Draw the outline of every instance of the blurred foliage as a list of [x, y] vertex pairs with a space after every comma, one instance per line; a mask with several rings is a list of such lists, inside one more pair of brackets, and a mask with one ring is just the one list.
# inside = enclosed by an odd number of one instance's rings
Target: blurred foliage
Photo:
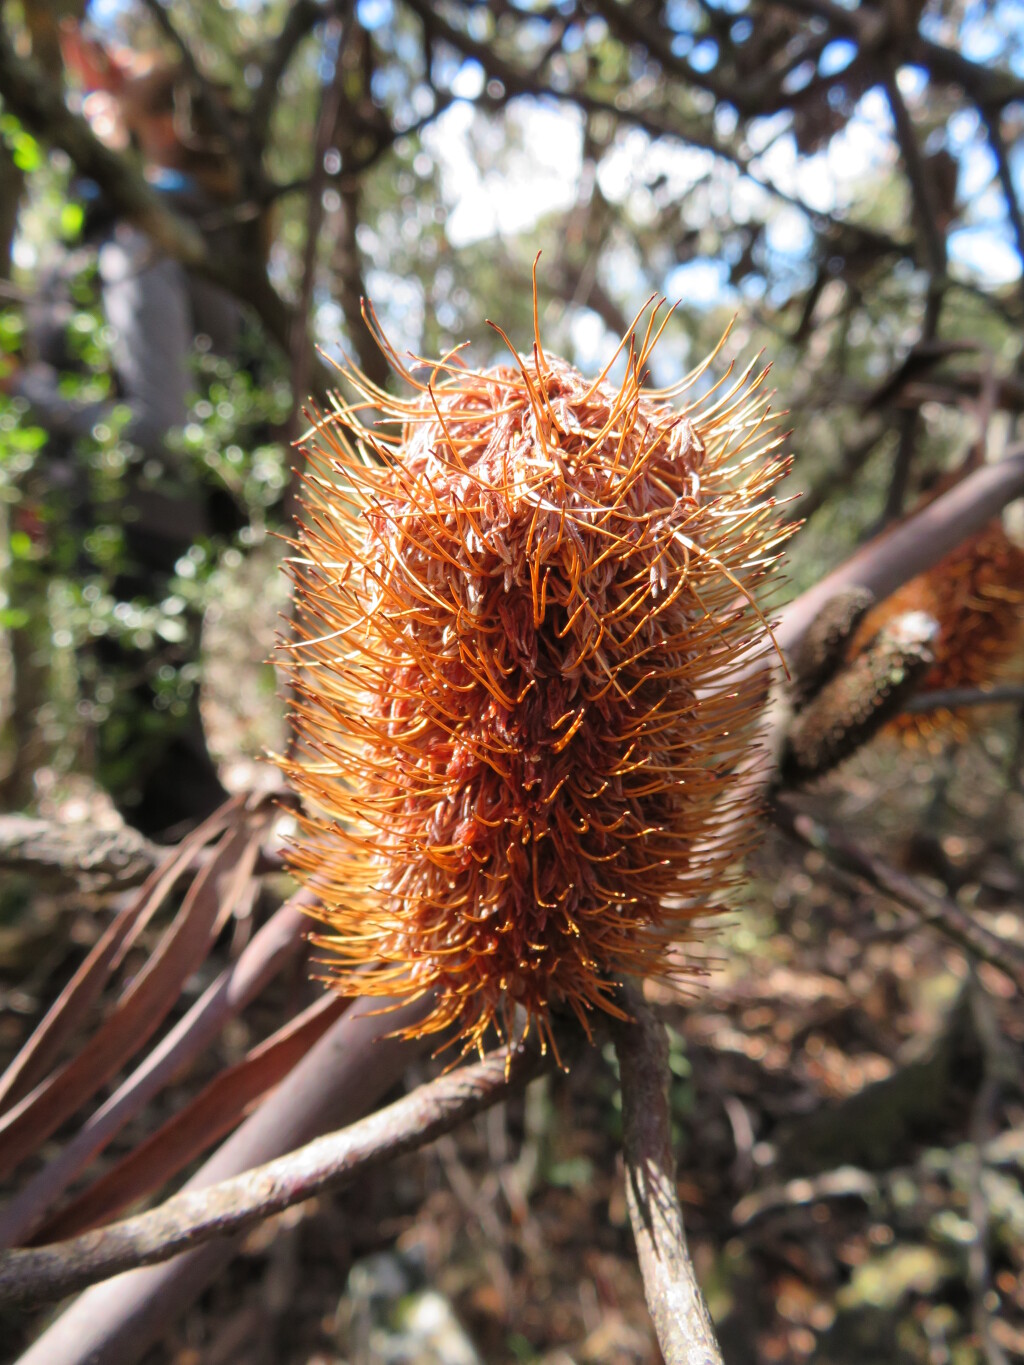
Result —
[[[148, 726], [155, 734], [166, 723], [159, 714], [181, 718], [200, 677], [198, 663], [164, 664], [155, 672], [154, 716], [113, 715], [114, 687], [89, 644], [106, 638], [143, 660], [160, 641], [174, 645], [186, 640], [186, 615], [205, 611], [226, 537], [197, 541], [178, 561], [163, 598], [124, 597], [118, 586], [129, 568], [122, 523], [130, 479], [148, 476], [142, 454], [121, 436], [131, 413], [122, 405], [111, 408], [83, 437], [53, 439], [37, 422], [27, 399], [11, 398], [0, 411], [0, 503], [7, 521], [7, 561], [0, 591], [0, 625], [19, 634], [17, 648], [44, 692], [31, 703], [50, 764], [59, 772], [90, 766], [91, 737], [99, 726]], [[282, 369], [250, 323], [231, 361], [199, 349], [194, 356], [194, 391], [187, 425], [170, 439], [189, 477], [214, 498], [226, 496], [245, 511], [245, 525], [233, 537], [243, 549], [261, 543], [270, 528], [277, 525], [288, 476], [286, 447], [280, 439], [290, 408], [290, 392]], [[65, 161], [42, 157], [38, 144], [7, 114], [1, 128], [19, 166], [30, 173], [21, 218], [22, 247], [33, 268], [14, 272], [30, 297], [33, 279], [44, 279], [50, 297], [35, 301], [61, 319], [66, 364], [60, 375], [60, 396], [67, 404], [87, 407], [114, 396], [110, 327], [103, 316], [96, 276], [96, 247], [79, 244], [84, 215]], [[26, 358], [26, 319], [23, 310], [8, 307], [0, 316], [0, 375]], [[7, 761], [26, 736], [6, 734]]]

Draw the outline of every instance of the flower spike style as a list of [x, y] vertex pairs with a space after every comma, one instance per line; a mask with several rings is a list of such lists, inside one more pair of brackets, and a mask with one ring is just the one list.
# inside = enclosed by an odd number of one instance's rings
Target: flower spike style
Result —
[[[553, 1045], [552, 1012], [573, 1012], [589, 1036], [594, 1009], [619, 1014], [613, 995], [623, 976], [677, 976], [693, 970], [679, 945], [694, 937], [694, 921], [726, 902], [757, 815], [735, 774], [765, 700], [764, 675], [748, 663], [772, 649], [770, 629], [758, 604], [782, 540], [770, 489], [785, 470], [759, 375], [727, 376], [698, 402], [677, 406], [714, 358], [671, 390], [645, 390], [645, 367], [659, 332], [656, 309], [641, 343], [630, 331], [623, 382], [587, 378], [535, 342], [532, 355], [477, 372], [457, 356], [408, 366], [378, 337], [411, 396], [394, 399], [354, 371], [345, 374], [361, 397], [316, 420], [310, 434], [302, 523], [291, 564], [297, 613], [295, 636], [281, 650], [293, 687], [294, 755], [283, 764], [307, 811], [292, 863], [320, 900], [325, 932], [317, 938], [335, 986], [346, 994], [406, 998], [433, 993], [423, 1032], [453, 1031], [465, 1048], [479, 1047], [492, 1024], [506, 1041], [532, 1025]], [[384, 413], [384, 422], [364, 427], [360, 413]]]

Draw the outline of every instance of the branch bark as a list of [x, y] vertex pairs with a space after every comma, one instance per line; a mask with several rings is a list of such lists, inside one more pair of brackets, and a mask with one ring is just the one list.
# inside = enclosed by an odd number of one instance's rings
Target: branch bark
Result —
[[935, 660], [933, 642], [940, 629], [936, 620], [923, 612], [910, 612], [898, 617], [883, 630], [875, 641], [826, 683], [799, 712], [788, 728], [787, 745], [781, 767], [784, 782], [800, 783], [829, 771], [873, 736], [896, 713]]
[[157, 1263], [212, 1239], [238, 1233], [266, 1218], [323, 1191], [332, 1190], [436, 1138], [513, 1093], [542, 1070], [546, 1063], [538, 1049], [521, 1050], [510, 1057], [503, 1051], [437, 1079], [350, 1127], [320, 1138], [276, 1160], [202, 1190], [182, 1193], [151, 1211], [98, 1230], [42, 1248], [10, 1252], [0, 1258], [0, 1303], [21, 1303], [58, 1298], [135, 1266]]
[[91, 824], [76, 825], [16, 814], [0, 816], [0, 868], [3, 872], [26, 875], [53, 889], [92, 892], [111, 892], [128, 889], [143, 882], [167, 854], [167, 849], [158, 847], [129, 826], [104, 830]]
[[624, 1006], [632, 1019], [612, 1022], [612, 1032], [620, 1069], [627, 1201], [636, 1242], [646, 1298], [666, 1365], [724, 1365], [707, 1305], [699, 1287], [687, 1246], [682, 1211], [677, 1192], [675, 1162], [672, 1149], [667, 1035], [664, 1028], [636, 988], [626, 988]]
[[842, 591], [855, 587], [864, 588], [880, 601], [903, 584], [936, 564], [951, 550], [998, 515], [1007, 504], [1024, 495], [1024, 445], [1013, 446], [1000, 461], [979, 468], [917, 514], [864, 547], [784, 609], [774, 635], [786, 654], [796, 647], [825, 603]]

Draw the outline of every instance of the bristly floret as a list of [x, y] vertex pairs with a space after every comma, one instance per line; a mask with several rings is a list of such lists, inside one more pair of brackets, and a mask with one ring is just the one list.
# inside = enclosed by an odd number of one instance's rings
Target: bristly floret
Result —
[[[550, 1010], [569, 1008], [587, 1029], [593, 1008], [618, 1013], [612, 994], [622, 975], [670, 975], [687, 969], [673, 945], [693, 934], [692, 920], [721, 905], [754, 821], [728, 818], [728, 840], [715, 839], [715, 823], [741, 799], [732, 776], [764, 700], [764, 684], [748, 666], [737, 684], [729, 666], [770, 647], [769, 630], [751, 595], [772, 564], [781, 538], [768, 492], [784, 468], [752, 372], [680, 412], [671, 403], [702, 371], [670, 391], [643, 390], [654, 319], [639, 350], [631, 337], [623, 384], [588, 379], [535, 344], [532, 358], [477, 373], [451, 356], [420, 383], [389, 353], [414, 396], [398, 401], [349, 373], [366, 402], [342, 406], [315, 423], [304, 520], [293, 565], [298, 613], [297, 639], [284, 648], [295, 691], [296, 752], [287, 769], [310, 814], [292, 860], [320, 899], [336, 987], [360, 995], [436, 995], [426, 1031], [454, 1029], [467, 1046], [479, 1045], [490, 1024], [511, 1039], [516, 1007], [550, 1040]], [[372, 405], [402, 427], [390, 437], [363, 426], [357, 411]]]

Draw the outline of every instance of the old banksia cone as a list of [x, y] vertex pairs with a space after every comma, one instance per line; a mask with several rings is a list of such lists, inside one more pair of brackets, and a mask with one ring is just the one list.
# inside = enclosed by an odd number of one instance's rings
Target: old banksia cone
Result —
[[[920, 683], [921, 692], [980, 688], [996, 683], [1018, 656], [1024, 643], [1024, 550], [1012, 540], [997, 517], [927, 571], [911, 580], [866, 615], [851, 641], [851, 655], [864, 650], [875, 635], [893, 619], [909, 611], [925, 611], [937, 621], [939, 629], [934, 645], [934, 663]], [[969, 726], [965, 713], [940, 709], [933, 712], [900, 715], [890, 722], [891, 731], [910, 744], [939, 742], [943, 736], [963, 739]]]
[[[769, 490], [783, 469], [751, 371], [687, 408], [672, 404], [698, 375], [667, 391], [644, 390], [645, 366], [657, 335], [653, 318], [641, 345], [630, 336], [622, 385], [587, 377], [541, 348], [484, 372], [465, 368], [455, 356], [413, 374], [389, 353], [411, 396], [393, 399], [356, 373], [346, 376], [366, 401], [336, 409], [314, 425], [303, 522], [292, 563], [299, 625], [284, 654], [295, 692], [296, 747], [288, 771], [309, 812], [293, 862], [320, 898], [328, 931], [318, 939], [341, 991], [407, 998], [433, 991], [436, 1003], [423, 1032], [453, 1027], [466, 1046], [479, 1045], [490, 1024], [511, 1039], [517, 1005], [548, 1040], [551, 1010], [572, 1010], [586, 1029], [594, 1007], [616, 1013], [613, 991], [623, 976], [680, 972], [677, 944], [728, 888], [753, 819], [736, 818], [745, 801], [732, 774], [763, 702], [763, 682], [730, 666], [771, 647], [768, 627], [752, 596], [773, 563], [778, 536]], [[367, 430], [357, 413], [372, 406], [392, 424]]]

